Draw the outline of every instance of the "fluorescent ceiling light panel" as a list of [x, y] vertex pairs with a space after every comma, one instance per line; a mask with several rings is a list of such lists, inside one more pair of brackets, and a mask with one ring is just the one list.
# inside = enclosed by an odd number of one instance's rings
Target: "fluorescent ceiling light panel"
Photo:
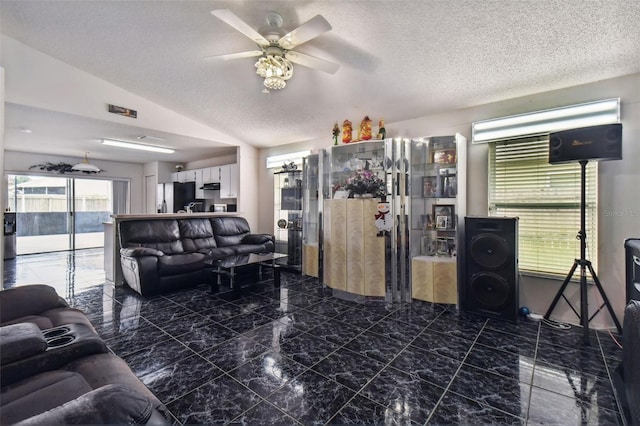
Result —
[[284, 163], [288, 163], [293, 162], [297, 164], [301, 164], [303, 158], [308, 156], [312, 152], [309, 150], [290, 153], [266, 157], [266, 168], [274, 168], [281, 167]]
[[616, 123], [620, 123], [620, 98], [606, 100], [523, 114], [476, 122], [472, 123], [472, 143], [482, 143], [513, 138], [532, 136], [570, 129]]
[[103, 139], [103, 144], [106, 145], [119, 147], [140, 150], [171, 154], [175, 152], [175, 150], [167, 148], [149, 145], [123, 141], [110, 139]]

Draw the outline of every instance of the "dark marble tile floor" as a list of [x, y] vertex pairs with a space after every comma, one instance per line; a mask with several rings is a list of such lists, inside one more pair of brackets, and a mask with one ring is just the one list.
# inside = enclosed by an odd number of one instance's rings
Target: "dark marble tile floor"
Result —
[[524, 425], [623, 424], [611, 379], [612, 370], [621, 359], [621, 351], [607, 332], [591, 330], [591, 346], [583, 346], [581, 329], [557, 330], [541, 323], [500, 321], [459, 312], [454, 307], [417, 301], [411, 305], [359, 304], [335, 298], [313, 278], [283, 272], [281, 289], [274, 289], [271, 279], [243, 289], [240, 297], [225, 291], [213, 295], [205, 285], [153, 298], [143, 298], [127, 288], [104, 284], [102, 248], [68, 253], [26, 255], [5, 263], [4, 288], [31, 283], [44, 283], [54, 286], [71, 305], [83, 309], [113, 352], [122, 357], [141, 380], [169, 408], [177, 424], [317, 425], [422, 424], [516, 424]]

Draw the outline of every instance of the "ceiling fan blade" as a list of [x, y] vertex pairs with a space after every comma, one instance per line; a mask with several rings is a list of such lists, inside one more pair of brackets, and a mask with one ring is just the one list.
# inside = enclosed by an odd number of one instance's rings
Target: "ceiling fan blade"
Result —
[[278, 42], [281, 47], [288, 50], [308, 41], [332, 29], [331, 25], [327, 22], [325, 18], [320, 15], [316, 15], [315, 17], [299, 26], [299, 27], [284, 35]]
[[253, 50], [255, 51], [250, 51], [234, 53], [217, 55], [205, 57], [204, 56], [203, 60], [208, 61], [219, 61], [217, 60], [225, 61], [244, 58], [255, 57], [260, 56], [264, 54], [264, 52], [259, 50]]
[[215, 16], [230, 26], [234, 28], [261, 46], [268, 46], [269, 42], [260, 34], [252, 28], [228, 9], [218, 9], [211, 11], [211, 14]]
[[305, 54], [292, 51], [290, 51], [285, 54], [285, 58], [294, 63], [325, 72], [331, 74], [335, 74], [340, 67], [340, 65], [332, 62]]

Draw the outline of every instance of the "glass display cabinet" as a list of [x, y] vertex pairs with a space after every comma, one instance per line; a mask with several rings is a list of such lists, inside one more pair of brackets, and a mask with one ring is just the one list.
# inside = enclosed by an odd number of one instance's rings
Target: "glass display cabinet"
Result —
[[282, 170], [274, 173], [275, 180], [274, 201], [274, 218], [275, 220], [274, 229], [276, 252], [289, 255], [279, 262], [282, 266], [297, 272], [301, 271], [302, 263], [302, 231], [303, 227], [302, 212], [303, 203], [302, 190], [302, 170]]
[[452, 136], [443, 136], [415, 139], [411, 140], [410, 167], [411, 184], [410, 203], [410, 231], [411, 285], [413, 298], [437, 303], [458, 304], [458, 277], [462, 275], [459, 270], [462, 264], [458, 259], [463, 241], [462, 227], [466, 213], [466, 138], [457, 134]]
[[[323, 251], [323, 281], [328, 287], [358, 297], [384, 298], [391, 301], [410, 301], [411, 295], [409, 290], [408, 269], [402, 259], [408, 259], [406, 251], [407, 236], [403, 204], [406, 200], [408, 163], [405, 158], [409, 141], [386, 139], [337, 145], [328, 150], [328, 157], [324, 164]], [[392, 223], [388, 231], [379, 231], [380, 217]]]
[[322, 176], [323, 154], [312, 154], [303, 159], [303, 184], [302, 235], [302, 273], [314, 277], [319, 277], [322, 271], [319, 267], [321, 264], [321, 251], [320, 247], [322, 227], [321, 228], [322, 212]]

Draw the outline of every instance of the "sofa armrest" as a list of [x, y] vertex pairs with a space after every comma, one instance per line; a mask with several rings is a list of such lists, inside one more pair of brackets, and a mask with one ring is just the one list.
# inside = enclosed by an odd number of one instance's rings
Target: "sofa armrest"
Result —
[[54, 288], [50, 286], [41, 284], [34, 284], [16, 287], [0, 291], [0, 324], [6, 323], [15, 319], [31, 315], [36, 315], [51, 309], [64, 307], [68, 307], [66, 301], [59, 296]]
[[36, 324], [32, 323], [19, 323], [0, 327], [0, 364], [5, 365], [27, 357], [47, 351], [47, 343], [42, 332]]
[[269, 242], [273, 242], [275, 239], [274, 235], [270, 234], [247, 234], [242, 238], [241, 243], [244, 244], [263, 244]]
[[26, 419], [16, 424], [22, 426], [52, 424], [118, 424], [122, 425], [145, 424], [169, 425], [170, 423], [155, 410], [149, 400], [145, 397], [124, 386], [118, 385], [106, 385], [83, 395], [62, 405], [45, 412]]
[[640, 301], [631, 299], [626, 307], [624, 312], [623, 329], [623, 351], [622, 358], [624, 385], [626, 392], [626, 398], [629, 408], [631, 420], [629, 424], [640, 425], [640, 356], [638, 355], [640, 351]]
[[120, 253], [122, 256], [129, 257], [155, 256], [158, 257], [164, 256], [163, 252], [155, 249], [143, 247], [135, 247], [131, 248], [121, 248]]

